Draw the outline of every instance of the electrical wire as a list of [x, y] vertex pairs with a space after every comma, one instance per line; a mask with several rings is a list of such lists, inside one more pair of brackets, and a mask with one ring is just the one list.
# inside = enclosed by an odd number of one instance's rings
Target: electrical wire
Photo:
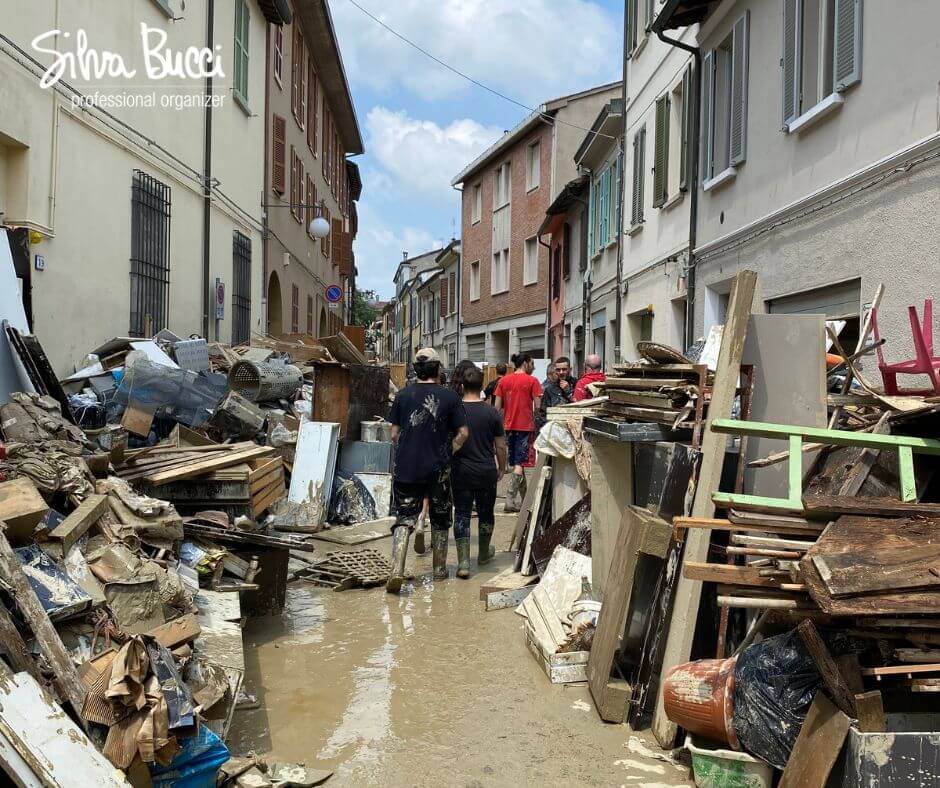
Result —
[[554, 117], [553, 117], [511, 97], [493, 88], [465, 73], [436, 56], [396, 30], [362, 6], [355, 0], [347, 0], [350, 4], [394, 36], [406, 44], [441, 66], [478, 87], [502, 99], [539, 116], [548, 122], [558, 123], [598, 136], [613, 140], [619, 138]]

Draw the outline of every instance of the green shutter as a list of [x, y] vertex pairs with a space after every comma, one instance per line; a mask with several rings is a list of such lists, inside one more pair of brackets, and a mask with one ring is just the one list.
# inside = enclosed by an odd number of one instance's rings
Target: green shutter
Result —
[[800, 20], [801, 0], [783, 0], [783, 38], [781, 63], [782, 79], [782, 120], [784, 129], [800, 114], [800, 63], [801, 57], [799, 28]]
[[633, 187], [632, 214], [631, 218], [633, 227], [643, 222], [643, 206], [644, 196], [643, 191], [645, 172], [645, 146], [646, 130], [644, 125], [637, 132], [634, 137]]
[[702, 85], [701, 104], [701, 175], [700, 180], [704, 182], [712, 177], [713, 173], [714, 127], [714, 116], [713, 111], [715, 83], [715, 64], [716, 58], [714, 50], [707, 50], [702, 57], [702, 74], [701, 81]]
[[591, 187], [589, 191], [588, 224], [587, 247], [588, 253], [587, 257], [589, 258], [593, 256], [595, 249], [595, 234], [594, 229], [595, 225], [596, 203], [596, 197], [593, 176], [591, 179]]
[[233, 56], [233, 66], [234, 70], [233, 81], [234, 92], [247, 103], [248, 97], [249, 35], [249, 11], [245, 0], [235, 0], [235, 22]]
[[614, 230], [617, 234], [618, 243], [621, 239], [621, 212], [623, 196], [622, 188], [623, 174], [623, 152], [621, 148], [616, 161], [616, 178], [614, 199], [615, 199], [615, 207]]
[[861, 46], [862, 0], [836, 0], [835, 14], [833, 78], [835, 89], [840, 92], [861, 80]]
[[732, 51], [730, 142], [729, 165], [737, 165], [743, 163], [746, 157], [748, 64], [749, 38], [749, 10], [738, 19], [733, 28]]
[[688, 180], [691, 167], [690, 152], [691, 148], [690, 141], [693, 137], [692, 130], [690, 126], [693, 115], [692, 108], [693, 97], [691, 87], [692, 83], [691, 74], [692, 65], [688, 65], [684, 72], [682, 80], [682, 98], [679, 154], [680, 158], [679, 165], [679, 191], [686, 191], [688, 187]]
[[668, 165], [670, 100], [668, 94], [656, 99], [655, 122], [655, 140], [653, 174], [653, 207], [660, 207], [666, 202], [668, 195]]

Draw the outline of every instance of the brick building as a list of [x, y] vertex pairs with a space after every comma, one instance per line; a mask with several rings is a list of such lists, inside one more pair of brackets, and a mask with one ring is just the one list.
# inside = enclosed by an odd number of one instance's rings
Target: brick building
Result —
[[611, 83], [547, 102], [501, 138], [453, 179], [453, 186], [462, 185], [461, 357], [484, 363], [507, 361], [511, 355], [522, 350], [539, 359], [546, 356], [549, 254], [547, 246], [537, 236], [548, 206], [575, 174], [574, 153], [602, 106], [621, 93], [620, 83]]

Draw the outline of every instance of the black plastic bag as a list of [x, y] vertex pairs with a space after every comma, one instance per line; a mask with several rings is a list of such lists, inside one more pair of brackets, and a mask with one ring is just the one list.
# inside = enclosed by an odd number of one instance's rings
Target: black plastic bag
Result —
[[337, 470], [333, 480], [333, 484], [328, 521], [335, 524], [353, 524], [377, 519], [376, 507], [374, 498], [359, 478], [352, 474]]
[[744, 749], [781, 770], [785, 767], [812, 701], [821, 684], [821, 678], [797, 631], [793, 631], [769, 638], [744, 650], [738, 657], [735, 668], [734, 706], [733, 719], [735, 733]]

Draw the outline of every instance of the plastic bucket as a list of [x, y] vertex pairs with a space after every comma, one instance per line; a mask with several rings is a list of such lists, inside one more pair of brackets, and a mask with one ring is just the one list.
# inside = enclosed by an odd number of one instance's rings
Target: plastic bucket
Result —
[[735, 749], [739, 748], [732, 721], [733, 711], [734, 673], [736, 657], [725, 659], [704, 659], [678, 665], [672, 669], [665, 679], [663, 687], [665, 710], [668, 718], [689, 732], [730, 746]]
[[691, 753], [694, 782], [700, 788], [768, 788], [772, 785], [773, 769], [770, 765], [743, 752], [722, 749], [714, 744], [686, 736], [685, 747]]

